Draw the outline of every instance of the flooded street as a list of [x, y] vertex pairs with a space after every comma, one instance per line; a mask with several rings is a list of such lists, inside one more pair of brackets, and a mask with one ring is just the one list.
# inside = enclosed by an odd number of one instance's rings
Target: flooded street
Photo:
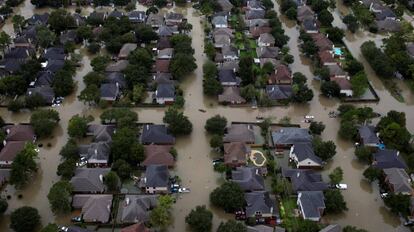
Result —
[[[189, 231], [185, 224], [185, 217], [196, 205], [206, 205], [211, 209], [209, 202], [209, 193], [223, 181], [221, 175], [213, 171], [212, 159], [213, 155], [209, 145], [209, 138], [205, 132], [204, 125], [207, 119], [217, 114], [224, 116], [230, 121], [236, 121], [255, 122], [258, 115], [275, 118], [274, 123], [285, 116], [290, 117], [293, 123], [299, 123], [307, 127], [302, 121], [304, 115], [314, 115], [317, 121], [323, 121], [326, 127], [322, 137], [326, 140], [333, 140], [337, 146], [337, 154], [327, 166], [323, 173], [327, 174], [334, 168], [340, 166], [344, 171], [344, 182], [348, 184], [348, 189], [343, 193], [349, 209], [346, 213], [333, 217], [324, 217], [325, 221], [345, 225], [352, 225], [372, 231], [405, 231], [405, 228], [398, 228], [401, 222], [385, 208], [376, 185], [371, 185], [363, 179], [362, 172], [366, 167], [358, 163], [354, 156], [354, 149], [352, 144], [339, 138], [337, 134], [339, 127], [339, 119], [328, 118], [328, 112], [336, 109], [339, 105], [339, 101], [320, 96], [319, 83], [313, 80], [310, 60], [300, 55], [298, 45], [299, 29], [295, 23], [280, 16], [286, 34], [290, 37], [289, 44], [290, 52], [296, 60], [291, 66], [293, 72], [301, 72], [308, 77], [308, 84], [313, 90], [315, 95], [312, 101], [305, 105], [292, 105], [288, 107], [277, 107], [257, 109], [234, 107], [229, 107], [218, 105], [216, 100], [204, 97], [202, 89], [202, 66], [206, 59], [203, 53], [204, 33], [200, 20], [204, 17], [197, 14], [192, 7], [169, 9], [183, 14], [193, 26], [191, 34], [195, 51], [194, 57], [198, 66], [193, 75], [186, 77], [181, 86], [184, 91], [186, 101], [184, 111], [193, 124], [193, 131], [191, 135], [177, 139], [176, 147], [179, 154], [175, 169], [176, 174], [181, 177], [183, 186], [191, 188], [191, 193], [181, 195], [174, 207], [174, 224], [169, 231]], [[55, 172], [60, 161], [59, 152], [68, 139], [66, 130], [69, 119], [75, 114], [93, 115], [98, 122], [101, 110], [90, 107], [77, 100], [77, 96], [84, 87], [82, 77], [92, 70], [90, 64], [91, 57], [87, 56], [84, 49], [77, 50], [83, 55], [82, 66], [78, 70], [75, 78], [78, 86], [76, 92], [64, 100], [63, 105], [57, 108], [61, 117], [60, 126], [55, 130], [53, 138], [40, 141], [44, 146], [40, 148], [39, 171], [30, 184], [21, 191], [16, 191], [9, 185], [2, 194], [12, 196], [6, 216], [0, 221], [0, 231], [9, 231], [8, 224], [8, 215], [15, 209], [24, 205], [29, 205], [37, 208], [41, 214], [43, 225], [55, 221], [62, 224], [67, 223], [68, 217], [64, 218], [55, 217], [50, 210], [47, 198], [47, 194], [51, 185], [59, 179]], [[384, 37], [365, 32], [359, 32], [354, 35], [347, 32], [344, 41], [348, 48], [355, 57], [363, 63], [370, 81], [380, 97], [380, 103], [365, 104], [381, 114], [386, 114], [390, 109], [406, 112], [409, 131], [414, 132], [414, 99], [408, 89], [404, 89], [406, 103], [400, 103], [392, 97], [360, 54], [360, 45], [365, 41], [374, 40], [379, 44]], [[164, 108], [133, 108], [138, 114], [140, 122], [162, 123]], [[29, 122], [30, 113], [13, 114], [3, 107], [0, 111], [6, 122]], [[26, 18], [30, 17], [33, 13], [46, 11], [36, 9], [30, 4], [30, 0], [27, 0], [15, 11]], [[212, 209], [214, 213], [214, 231], [221, 221], [232, 218], [232, 215], [225, 215], [222, 210]], [[337, 3], [338, 9], [333, 12], [335, 26], [345, 28], [340, 18], [340, 13], [346, 13], [347, 9]], [[2, 30], [12, 35], [14, 29], [9, 18]], [[202, 113], [197, 109], [205, 109], [207, 113]], [[279, 13], [278, 4], [274, 9]], [[18, 199], [18, 194], [22, 194], [22, 199]]]

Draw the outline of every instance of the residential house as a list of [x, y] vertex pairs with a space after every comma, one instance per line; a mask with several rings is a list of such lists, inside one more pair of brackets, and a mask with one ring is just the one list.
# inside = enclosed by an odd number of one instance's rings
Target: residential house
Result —
[[32, 96], [37, 95], [41, 96], [44, 101], [47, 105], [52, 105], [55, 99], [55, 95], [54, 91], [52, 87], [48, 85], [44, 85], [42, 86], [37, 86], [32, 88], [28, 88], [26, 94], [26, 96]]
[[154, 28], [158, 28], [162, 26], [164, 23], [164, 17], [161, 13], [153, 14], [155, 13], [150, 13], [147, 18], [146, 20], [146, 24]]
[[412, 42], [410, 42], [406, 44], [407, 53], [408, 53], [411, 58], [414, 58], [414, 43]]
[[313, 33], [315, 34], [310, 34], [316, 46], [318, 47], [319, 51], [322, 51], [329, 50], [329, 51], [333, 49], [334, 45], [326, 36], [320, 33]]
[[334, 57], [334, 56], [332, 52], [328, 50], [323, 50], [325, 51], [318, 52], [318, 56], [320, 64], [326, 66], [332, 65], [336, 65], [338, 64]]
[[261, 34], [267, 33], [271, 33], [272, 29], [271, 27], [267, 26], [252, 26], [254, 27], [250, 27], [249, 30], [250, 36], [255, 39], [257, 39], [259, 38]]
[[[8, 142], [13, 141], [20, 141], [33, 142], [33, 144], [36, 140], [36, 136], [33, 128], [31, 125], [23, 124], [19, 124], [15, 125], [9, 125], [2, 128], [5, 129], [6, 134], [6, 138], [4, 139]], [[3, 143], [4, 145], [4, 140]]]
[[75, 194], [73, 197], [72, 204], [73, 208], [77, 209], [81, 209], [81, 215], [82, 219], [86, 222], [102, 223], [106, 223], [110, 220], [113, 196], [105, 194], [94, 195], [90, 194]]
[[315, 33], [319, 33], [319, 29], [318, 22], [315, 18], [309, 17], [305, 18], [304, 18], [302, 22], [302, 27], [305, 32], [309, 34]]
[[114, 63], [111, 63], [106, 67], [105, 71], [108, 72], [121, 72], [128, 66], [129, 62], [126, 60], [120, 60]]
[[35, 13], [33, 16], [28, 19], [27, 20], [27, 24], [30, 25], [47, 25], [49, 17], [50, 16], [49, 13], [39, 14]]
[[100, 87], [100, 99], [103, 100], [112, 102], [117, 100], [120, 95], [120, 89], [118, 84], [110, 83], [102, 83]]
[[156, 73], [169, 73], [169, 70], [170, 60], [158, 59], [155, 62], [153, 69], [153, 72]]
[[323, 191], [327, 189], [328, 189], [329, 185], [327, 183], [323, 182], [321, 174], [319, 174], [312, 170], [306, 169], [282, 169], [282, 176], [290, 181], [292, 185], [292, 189], [294, 193], [296, 193], [302, 191]]
[[238, 72], [239, 70], [239, 61], [237, 60], [232, 60], [226, 61], [226, 60], [220, 64], [219, 68], [224, 69], [231, 69], [236, 71], [234, 72]]
[[[263, 68], [263, 66], [267, 63], [269, 63], [273, 65], [273, 67], [277, 67], [282, 64], [281, 63], [279, 60], [272, 58], [261, 58], [259, 59], [260, 67]], [[255, 62], [257, 63], [256, 60]]]
[[161, 83], [157, 85], [157, 88], [154, 95], [155, 100], [157, 104], [170, 104], [174, 103], [175, 99], [175, 88], [174, 84], [170, 83]]
[[158, 50], [157, 51], [157, 59], [172, 59], [174, 50], [173, 48], [164, 48], [166, 49]]
[[231, 46], [229, 46], [226, 45], [221, 48], [224, 61], [225, 60], [238, 60], [239, 58], [239, 53], [238, 49], [230, 45]]
[[157, 32], [160, 37], [170, 37], [174, 35], [179, 33], [178, 28], [177, 26], [171, 26], [163, 25], [158, 28]]
[[127, 86], [127, 85], [124, 74], [121, 72], [106, 72], [105, 75], [105, 82], [113, 84], [118, 85], [119, 89], [122, 90], [126, 88]]
[[289, 148], [295, 143], [305, 143], [310, 142], [312, 141], [312, 137], [308, 129], [303, 128], [291, 127], [284, 127], [280, 129], [280, 130], [272, 132], [272, 140], [273, 144], [276, 148], [280, 148], [284, 149]]
[[390, 168], [386, 169], [382, 169], [385, 175], [385, 179], [384, 181], [390, 190], [390, 192], [397, 194], [411, 195], [413, 194], [413, 190], [411, 182], [411, 179], [405, 170], [401, 168]]
[[299, 192], [298, 195], [297, 204], [301, 213], [301, 216], [306, 220], [316, 221], [316, 222], [320, 221], [325, 209], [324, 196], [322, 192], [320, 191], [308, 191], [304, 192]]
[[314, 18], [315, 14], [315, 13], [309, 6], [305, 5], [304, 5], [297, 8], [297, 19], [299, 22], [303, 22], [306, 18]]
[[245, 19], [248, 20], [257, 19], [261, 19], [265, 18], [265, 10], [263, 9], [259, 9], [261, 10], [249, 10], [245, 12]]
[[31, 83], [31, 86], [51, 86], [53, 82], [54, 77], [54, 73], [52, 73], [45, 71], [41, 71], [37, 73], [37, 76], [34, 82], [34, 84]]
[[112, 12], [108, 14], [108, 18], [111, 17], [119, 20], [123, 15], [124, 14], [120, 11], [119, 11], [115, 8]]
[[99, 12], [95, 11], [91, 13], [90, 13], [88, 17], [89, 22], [90, 21], [102, 23], [106, 20], [107, 16], [107, 13], [105, 12]]
[[[348, 79], [340, 77], [331, 77], [330, 80], [336, 82], [340, 88], [340, 94], [342, 94], [348, 97], [352, 97], [353, 95], [352, 85], [350, 81]], [[328, 67], [330, 67], [329, 65]]]
[[137, 44], [133, 43], [127, 43], [125, 44], [124, 44], [119, 52], [118, 57], [118, 59], [127, 59], [129, 54], [135, 50], [137, 48]]
[[259, 173], [259, 169], [258, 169], [254, 167], [237, 167], [236, 170], [232, 170], [232, 177], [231, 181], [237, 184], [245, 191], [260, 191], [264, 190], [264, 181], [263, 176]]
[[177, 25], [183, 22], [184, 16], [182, 14], [173, 12], [170, 12], [166, 14], [165, 19], [165, 23], [168, 25]]
[[290, 85], [292, 82], [292, 76], [291, 72], [287, 66], [283, 64], [281, 64], [277, 66], [275, 70], [269, 77], [268, 83], [270, 84], [285, 85]]
[[261, 59], [264, 58], [269, 58], [276, 59], [278, 56], [279, 52], [279, 48], [277, 47], [257, 47], [256, 50], [257, 57]]
[[144, 11], [132, 11], [128, 13], [128, 17], [130, 22], [135, 23], [144, 23], [146, 19], [146, 15]]
[[122, 227], [121, 232], [150, 232], [150, 230], [146, 227], [144, 223], [141, 222], [141, 223], [134, 224], [123, 228]]
[[14, 160], [18, 153], [19, 153], [24, 149], [26, 142], [24, 141], [8, 141], [10, 142], [6, 142], [0, 152], [0, 165], [2, 168], [7, 167], [11, 167], [12, 164]]
[[407, 167], [406, 163], [404, 161], [401, 157], [399, 153], [399, 151], [395, 150], [387, 149], [383, 149], [385, 150], [379, 150], [375, 153], [373, 155], [373, 161], [372, 166], [381, 169], [395, 168], [399, 168], [406, 169]]
[[49, 48], [48, 48], [44, 51], [43, 58], [47, 60], [64, 60], [66, 59], [66, 55], [63, 47], [51, 47]]
[[31, 47], [12, 47], [5, 51], [3, 58], [0, 62], [0, 69], [3, 69], [5, 73], [6, 72], [10, 74], [12, 74], [20, 70], [21, 65], [25, 64], [31, 57], [35, 55], [35, 50]]
[[318, 232], [342, 232], [341, 226], [340, 226], [337, 224], [331, 224], [327, 226]]
[[234, 38], [233, 31], [232, 29], [228, 28], [214, 28], [212, 34], [214, 38], [217, 35], [226, 35], [230, 37], [230, 38]]
[[358, 128], [359, 138], [361, 144], [365, 146], [372, 147], [377, 147], [381, 142], [378, 136], [378, 133], [375, 132], [375, 127], [370, 125], [363, 125]]
[[125, 195], [125, 200], [120, 204], [118, 212], [118, 218], [121, 223], [138, 223], [140, 224], [148, 222], [150, 218], [150, 214], [151, 210], [157, 206], [158, 202], [158, 196], [154, 195]]
[[163, 83], [174, 83], [173, 79], [172, 81], [172, 77], [171, 73], [154, 73], [152, 79], [153, 79], [153, 83], [158, 84], [156, 85]]
[[111, 143], [112, 141], [112, 137], [116, 130], [116, 126], [113, 124], [109, 125], [95, 124], [90, 124], [92, 125], [88, 125], [86, 134], [89, 136], [93, 136], [93, 141], [96, 142], [104, 142]]
[[110, 144], [107, 142], [101, 141], [103, 142], [96, 142], [85, 145], [80, 145], [79, 148], [79, 155], [86, 158], [88, 162], [88, 166], [97, 167], [107, 167], [111, 150]]
[[220, 7], [220, 8], [223, 12], [230, 13], [233, 7], [232, 3], [228, 0], [217, 0], [217, 2]]
[[144, 144], [150, 144], [167, 145], [171, 145], [175, 143], [175, 138], [167, 132], [167, 127], [164, 125], [152, 125], [148, 124], [143, 126], [143, 129], [141, 137], [141, 142]]
[[261, 18], [257, 18], [259, 19], [252, 19], [246, 20], [245, 18], [245, 23], [248, 28], [257, 27], [268, 27], [269, 25], [269, 20], [267, 19]]
[[248, 0], [246, 4], [246, 9], [249, 10], [264, 10], [265, 8], [260, 0]]
[[76, 226], [68, 226], [67, 229], [68, 230], [64, 232], [93, 232], [92, 230], [86, 229]]
[[231, 126], [227, 127], [227, 131], [225, 135], [224, 136], [223, 141], [224, 143], [237, 142], [243, 142], [247, 144], [254, 144], [255, 142], [255, 136], [254, 132], [253, 125], [247, 124], [232, 124]]
[[172, 46], [169, 38], [167, 37], [160, 37], [157, 42], [156, 47], [159, 51], [160, 50], [167, 48], [172, 48]]
[[216, 34], [218, 35], [214, 35], [214, 46], [217, 48], [221, 48], [225, 46], [230, 46], [231, 44], [231, 37], [229, 35], [225, 34]]
[[239, 87], [231, 86], [233, 87], [224, 87], [223, 93], [218, 96], [218, 101], [223, 104], [242, 104], [246, 103], [246, 100], [242, 97], [240, 95], [240, 91]]
[[273, 47], [275, 43], [275, 38], [269, 33], [263, 33], [262, 35], [261, 33], [257, 41], [259, 47]]
[[276, 100], [274, 101], [285, 100], [290, 99], [293, 93], [292, 86], [288, 85], [267, 85], [266, 88], [266, 93], [270, 100]]
[[330, 65], [326, 66], [329, 71], [329, 74], [331, 78], [349, 78], [348, 73], [343, 70], [342, 67], [337, 64], [333, 64], [335, 65]]
[[241, 82], [241, 79], [238, 77], [236, 75], [234, 71], [235, 70], [225, 69], [220, 69], [218, 74], [218, 78], [222, 86], [239, 86]]
[[1, 170], [0, 168], [0, 187], [6, 186], [5, 185], [10, 179], [10, 173], [11, 169], [6, 169], [2, 168]]
[[315, 155], [313, 147], [311, 143], [307, 142], [308, 143], [294, 143], [290, 150], [289, 157], [293, 162], [295, 162], [297, 168], [321, 168], [323, 164], [322, 160], [317, 156]]
[[44, 64], [44, 70], [51, 73], [55, 73], [61, 70], [65, 65], [65, 61], [63, 60], [48, 60], [44, 63], [42, 63], [42, 67]]
[[62, 32], [62, 33], [59, 37], [60, 44], [64, 45], [68, 43], [75, 43], [79, 42], [79, 38], [76, 30], [68, 30], [64, 32]]
[[[260, 218], [261, 219], [269, 220], [268, 224], [276, 224], [276, 220], [280, 218], [279, 209], [275, 200], [271, 199], [269, 192], [265, 191], [255, 191], [251, 192], [245, 193], [244, 197], [247, 205], [245, 208], [246, 217], [252, 217], [256, 219]], [[272, 223], [269, 221], [274, 221]]]
[[104, 177], [110, 170], [110, 168], [76, 168], [75, 173], [70, 182], [73, 187], [73, 192], [78, 193], [102, 193], [104, 192], [106, 188], [103, 182], [104, 178]]
[[284, 228], [276, 226], [276, 227], [264, 225], [256, 225], [254, 226], [247, 226], [247, 232], [285, 232], [286, 230]]
[[247, 163], [248, 158], [251, 152], [251, 151], [250, 147], [243, 142], [231, 142], [229, 143], [225, 143], [224, 146], [224, 163], [226, 166], [233, 167], [245, 166]]
[[215, 16], [212, 20], [211, 22], [214, 28], [226, 28], [228, 27], [227, 16]]
[[169, 179], [170, 175], [169, 174], [168, 167], [164, 165], [149, 165], [146, 169], [145, 173], [142, 179], [141, 180], [140, 186], [144, 189], [145, 192], [149, 194], [160, 193], [168, 193], [169, 189]]
[[75, 27], [79, 27], [85, 25], [86, 23], [86, 17], [83, 16], [77, 13], [73, 13], [72, 15], [72, 19], [73, 18], [75, 23]]
[[399, 22], [395, 20], [389, 19], [387, 17], [387, 19], [376, 21], [376, 24], [379, 31], [384, 32], [398, 32], [402, 30], [402, 26], [401, 26], [400, 22]]
[[397, 18], [396, 14], [388, 7], [386, 6], [380, 6], [378, 10], [377, 8], [374, 12], [376, 20], [380, 21], [383, 20], [389, 19], [390, 20], [394, 20], [394, 22]]
[[143, 166], [156, 165], [164, 165], [169, 167], [173, 167], [175, 162], [175, 160], [172, 154], [171, 153], [172, 146], [168, 145], [158, 145], [150, 144], [152, 145], [148, 145], [144, 146], [144, 149], [145, 159], [142, 163]]

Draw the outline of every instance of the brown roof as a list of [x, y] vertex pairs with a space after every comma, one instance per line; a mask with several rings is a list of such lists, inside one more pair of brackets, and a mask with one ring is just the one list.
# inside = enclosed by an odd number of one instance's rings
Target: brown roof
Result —
[[243, 142], [248, 143], [250, 144], [255, 142], [255, 137], [252, 125], [242, 124], [232, 124], [231, 126], [227, 128], [227, 132], [222, 140], [226, 143], [235, 142]]
[[19, 152], [23, 150], [26, 142], [24, 141], [9, 141], [11, 142], [7, 142], [3, 149], [1, 150], [0, 155], [0, 161], [5, 161], [9, 162], [13, 161], [16, 156]]
[[261, 27], [250, 27], [249, 32], [250, 30], [251, 35], [255, 38], [257, 38], [262, 34], [266, 33], [270, 33], [272, 30], [272, 28], [267, 26], [263, 26]]
[[7, 133], [6, 140], [9, 141], [32, 141], [35, 139], [35, 135], [33, 127], [30, 125], [26, 125], [18, 124], [20, 125], [15, 125], [9, 126], [5, 128]]
[[154, 70], [153, 70], [154, 72], [169, 73], [169, 70], [170, 60], [165, 60], [157, 59], [154, 66]]
[[349, 80], [345, 78], [340, 78], [335, 77], [331, 78], [331, 81], [335, 81], [339, 86], [341, 90], [351, 90], [352, 88], [352, 86]]
[[318, 53], [320, 62], [323, 64], [326, 63], [331, 63], [335, 62], [335, 60], [331, 52], [327, 50], [323, 50], [325, 51], [322, 51]]
[[302, 21], [306, 18], [309, 17], [313, 17], [315, 13], [313, 11], [309, 6], [306, 5], [298, 7], [297, 12], [297, 20], [301, 22]]
[[330, 50], [333, 48], [333, 44], [325, 35], [318, 33], [314, 33], [316, 34], [310, 34], [312, 38], [313, 39], [315, 44], [319, 49], [319, 51]]
[[149, 229], [145, 227], [144, 223], [141, 222], [141, 223], [131, 225], [131, 226], [126, 227], [122, 229], [121, 228], [121, 232], [147, 232], [151, 231]]
[[290, 81], [291, 79], [291, 74], [289, 68], [285, 65], [281, 64], [276, 68], [275, 72], [270, 75], [269, 80], [270, 83], [276, 83], [280, 81]]
[[159, 49], [172, 48], [171, 42], [170, 41], [168, 37], [160, 37], [157, 43], [157, 49]]
[[174, 158], [170, 152], [171, 147], [173, 146], [165, 145], [146, 145], [148, 146], [144, 146], [146, 159], [142, 162], [143, 166], [154, 165], [163, 165], [170, 166], [168, 167], [174, 166]]
[[242, 165], [246, 163], [247, 156], [250, 151], [249, 147], [243, 142], [232, 142], [230, 143], [225, 143], [224, 146], [224, 163], [228, 165]]
[[222, 103], [244, 103], [247, 101], [242, 97], [240, 95], [240, 89], [237, 87], [225, 87], [223, 93], [218, 96], [219, 102]]
[[127, 58], [130, 53], [130, 52], [134, 51], [137, 47], [137, 44], [133, 43], [127, 43], [123, 45], [118, 55], [119, 58]]

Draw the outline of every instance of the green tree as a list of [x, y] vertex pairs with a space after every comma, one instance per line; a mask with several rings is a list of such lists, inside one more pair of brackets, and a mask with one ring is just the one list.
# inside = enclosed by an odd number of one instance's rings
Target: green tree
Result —
[[352, 140], [356, 138], [358, 131], [358, 129], [354, 122], [352, 121], [344, 120], [346, 121], [341, 121], [340, 128], [338, 132], [341, 137], [348, 140]]
[[99, 86], [104, 82], [105, 78], [102, 74], [94, 71], [90, 72], [83, 77], [83, 82], [84, 82], [86, 86], [93, 85]]
[[144, 43], [148, 43], [150, 42], [158, 39], [158, 36], [156, 32], [149, 26], [139, 26], [135, 32], [136, 36], [138, 42]]
[[88, 85], [85, 89], [83, 89], [78, 97], [79, 100], [90, 105], [94, 103], [95, 104], [97, 104], [99, 102], [100, 98], [100, 92], [99, 88], [94, 84], [90, 84], [92, 85]]
[[196, 206], [196, 208], [191, 210], [191, 212], [186, 216], [185, 220], [192, 230], [196, 232], [207, 232], [211, 231], [212, 226], [212, 222], [213, 216], [212, 212], [207, 209], [204, 205], [200, 206]]
[[137, 144], [137, 134], [134, 129], [128, 128], [129, 127], [125, 127], [117, 130], [117, 133], [114, 134], [112, 139], [113, 139], [111, 146], [111, 154], [114, 160], [122, 159], [129, 162], [129, 163], [136, 164], [143, 160], [144, 159], [138, 158], [137, 157]]
[[78, 147], [74, 139], [69, 139], [65, 145], [64, 145], [60, 151], [59, 155], [63, 157], [61, 158], [68, 159], [72, 159], [74, 160], [79, 159], [79, 154]]
[[146, 91], [145, 90], [144, 86], [140, 84], [136, 84], [138, 85], [134, 85], [132, 93], [132, 100], [136, 103], [141, 103], [143, 100], [145, 96]]
[[0, 51], [1, 49], [4, 54], [4, 50], [11, 44], [11, 37], [4, 31], [3, 30], [0, 34]]
[[2, 198], [0, 198], [0, 214], [1, 214], [5, 213], [8, 207], [8, 203], [6, 199]]
[[251, 84], [250, 84], [241, 88], [240, 93], [240, 95], [248, 101], [252, 101], [253, 100], [257, 97], [258, 93], [257, 89]]
[[37, 136], [40, 137], [47, 137], [51, 135], [55, 127], [57, 126], [59, 121], [60, 121], [59, 114], [56, 110], [50, 109], [39, 109], [35, 111], [34, 111], [32, 115], [31, 114], [30, 122], [32, 125]]
[[25, 106], [29, 109], [35, 109], [39, 107], [47, 105], [46, 104], [44, 98], [38, 93], [36, 93], [25, 97]]
[[351, 87], [353, 92], [353, 96], [356, 97], [362, 96], [365, 92], [368, 87], [369, 87], [367, 77], [365, 73], [363, 72], [359, 72], [351, 78], [350, 83], [351, 81]]
[[175, 55], [171, 61], [169, 69], [174, 78], [179, 80], [180, 79], [188, 75], [192, 72], [197, 68], [194, 57], [184, 53], [179, 53]]
[[238, 184], [231, 182], [226, 182], [212, 191], [210, 194], [210, 202], [215, 206], [222, 208], [227, 212], [229, 213], [233, 212], [238, 209], [242, 208], [245, 204], [244, 193], [243, 191]]
[[358, 159], [360, 161], [369, 164], [371, 162], [372, 158], [372, 152], [370, 148], [369, 147], [361, 146], [362, 147], [357, 147], [355, 150], [355, 155]]
[[296, 231], [300, 232], [304, 231], [309, 232], [318, 232], [320, 230], [319, 226], [317, 222], [304, 219], [300, 219], [302, 220], [298, 220], [298, 226]]
[[25, 18], [23, 16], [19, 15], [14, 15], [12, 18], [13, 27], [15, 32], [17, 33], [21, 31], [22, 28], [25, 24]]
[[358, 30], [359, 26], [358, 19], [354, 16], [355, 15], [350, 14], [346, 15], [343, 19], [343, 23], [345, 23], [346, 24], [348, 29], [353, 33], [354, 33]]
[[75, 26], [75, 21], [73, 17], [72, 17], [70, 13], [63, 9], [59, 9], [54, 11], [50, 14], [48, 21], [49, 27], [57, 33], [59, 33], [66, 30], [71, 27]]
[[138, 114], [132, 111], [127, 108], [112, 108], [103, 112], [100, 117], [102, 123], [117, 123], [119, 128], [121, 122], [122, 122], [126, 123], [123, 125], [128, 125], [128, 127], [133, 127], [138, 120]]
[[27, 143], [24, 147], [22, 151], [17, 154], [11, 166], [10, 177], [10, 181], [8, 181], [17, 188], [22, 188], [29, 180], [33, 172], [37, 171], [37, 164], [35, 160], [38, 158], [38, 154], [35, 149], [35, 145], [31, 143]]
[[285, 13], [286, 17], [291, 20], [296, 20], [297, 15], [297, 11], [296, 7], [292, 7], [288, 9]]
[[225, 223], [221, 222], [217, 230], [217, 232], [247, 232], [247, 229], [245, 225], [239, 222], [237, 222], [234, 220], [230, 220], [226, 222]]
[[358, 228], [354, 226], [349, 226], [349, 225], [343, 228], [343, 232], [369, 232], [366, 230], [362, 229], [358, 229]]
[[340, 167], [336, 167], [329, 175], [331, 185], [332, 184], [339, 184], [343, 179], [343, 171]]
[[68, 127], [68, 133], [70, 137], [75, 138], [81, 138], [85, 136], [87, 131], [88, 125], [89, 122], [93, 121], [93, 117], [92, 116], [88, 117], [76, 115], [75, 115], [69, 120]]
[[382, 174], [382, 170], [379, 169], [374, 167], [370, 166], [363, 172], [364, 177], [370, 182], [372, 182], [379, 179], [380, 178]]
[[151, 54], [147, 49], [143, 48], [138, 48], [129, 54], [128, 57], [129, 62], [134, 65], [143, 66], [147, 68], [147, 69], [151, 69], [154, 62]]
[[405, 217], [405, 216], [410, 215], [410, 197], [409, 195], [405, 195], [400, 193], [401, 194], [389, 194], [384, 200], [385, 205], [390, 208], [391, 212], [396, 213], [394, 214], [400, 215], [400, 214]]
[[24, 206], [17, 209], [11, 213], [10, 218], [11, 223], [10, 224], [10, 228], [17, 232], [31, 232], [36, 231], [38, 226], [40, 226], [40, 216], [37, 209], [32, 207], [26, 206]]
[[72, 197], [71, 195], [73, 188], [70, 182], [63, 180], [62, 181], [56, 182], [51, 188], [47, 196], [50, 205], [52, 210], [55, 214], [66, 214], [70, 212], [72, 208], [71, 207], [71, 203]]
[[170, 107], [165, 113], [165, 115], [163, 119], [163, 122], [168, 124], [168, 130], [174, 135], [187, 135], [191, 133], [193, 128], [192, 124], [189, 120], [187, 116], [186, 116], [181, 112], [180, 112], [174, 107]]
[[92, 68], [93, 66], [93, 71], [99, 72], [103, 72], [105, 69], [107, 65], [111, 60], [109, 56], [105, 55], [100, 55], [102, 56], [96, 56], [96, 57], [92, 59], [91, 64]]
[[327, 97], [339, 97], [340, 95], [340, 90], [341, 90], [339, 85], [334, 81], [325, 81], [323, 82], [322, 83], [320, 89], [323, 95]]
[[57, 166], [57, 175], [62, 177], [64, 180], [68, 180], [72, 178], [74, 175], [75, 171], [77, 167], [76, 164], [77, 160], [76, 160], [72, 158], [70, 159], [65, 160]]
[[327, 34], [329, 39], [334, 43], [342, 43], [342, 40], [344, 36], [345, 35], [343, 30], [337, 27], [331, 27], [326, 30], [326, 34]]
[[254, 61], [252, 57], [248, 56], [244, 56], [240, 58], [239, 65], [239, 74], [243, 85], [248, 85], [254, 82], [254, 74], [253, 67]]
[[41, 232], [59, 232], [59, 227], [55, 224], [53, 223], [52, 225], [51, 223], [49, 224], [40, 231]]
[[321, 122], [312, 121], [310, 124], [309, 130], [310, 130], [312, 134], [321, 135], [321, 134], [324, 130], [325, 129], [325, 125]]
[[132, 171], [132, 169], [130, 165], [126, 161], [122, 159], [117, 159], [112, 165], [112, 171], [116, 172], [119, 177], [123, 180], [130, 178]]
[[315, 154], [320, 157], [323, 161], [326, 161], [332, 158], [336, 153], [336, 146], [334, 142], [332, 141], [323, 141], [319, 138], [315, 137], [312, 142], [314, 149]]
[[52, 45], [56, 39], [56, 34], [49, 29], [45, 26], [38, 26], [36, 29], [37, 32], [36, 36], [37, 40], [37, 45], [43, 48], [46, 48]]
[[73, 91], [75, 87], [75, 84], [72, 77], [72, 73], [68, 70], [62, 69], [57, 72], [54, 77], [52, 85], [55, 92], [55, 95], [58, 96], [64, 97], [70, 95]]
[[115, 171], [109, 171], [104, 177], [104, 183], [106, 186], [108, 191], [116, 191], [118, 188], [120, 181], [119, 177], [118, 176]]
[[26, 92], [27, 86], [27, 84], [23, 77], [19, 75], [20, 76], [6, 76], [0, 79], [0, 94], [8, 96], [13, 97], [17, 95], [21, 95]]
[[215, 149], [218, 149], [222, 147], [223, 145], [223, 139], [222, 135], [215, 134], [211, 137], [210, 142], [210, 146]]
[[159, 228], [163, 230], [167, 228], [168, 228], [168, 226], [172, 224], [172, 220], [171, 209], [174, 199], [169, 195], [163, 195], [165, 196], [160, 196], [158, 199], [158, 205], [151, 211], [150, 216], [150, 223], [157, 228]]
[[136, 85], [142, 85], [146, 86], [147, 83], [150, 77], [149, 69], [143, 66], [135, 65], [131, 65], [131, 64], [127, 66], [127, 67], [123, 72], [125, 75], [125, 79], [127, 83], [129, 88], [131, 89]]
[[325, 207], [326, 205], [325, 212], [327, 213], [331, 213], [335, 214], [340, 213], [344, 211], [348, 210], [346, 203], [344, 199], [340, 190], [336, 189], [330, 189], [332, 190], [327, 190], [324, 192], [325, 202]]
[[84, 40], [88, 40], [88, 39], [92, 38], [93, 35], [91, 27], [90, 27], [86, 25], [81, 25], [83, 26], [78, 27], [76, 31], [77, 33], [77, 35], [80, 39]]
[[351, 59], [346, 58], [346, 64], [344, 69], [352, 76], [353, 76], [359, 73], [364, 71], [364, 67], [363, 67], [362, 63], [353, 58]]
[[223, 135], [227, 124], [227, 119], [224, 117], [219, 115], [215, 115], [207, 120], [205, 126], [206, 131], [212, 134], [214, 134]]
[[334, 19], [331, 13], [326, 9], [325, 9], [321, 11], [318, 16], [319, 16], [318, 19], [323, 26], [330, 27]]

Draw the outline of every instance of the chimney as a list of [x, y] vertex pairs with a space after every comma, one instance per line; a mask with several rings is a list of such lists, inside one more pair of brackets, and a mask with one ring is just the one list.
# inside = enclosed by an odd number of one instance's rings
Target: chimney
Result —
[[5, 140], [3, 140], [3, 145], [4, 147], [7, 143], [7, 141]]
[[131, 199], [127, 198], [125, 200], [126, 205], [128, 206], [130, 202], [130, 200]]
[[94, 150], [95, 155], [99, 154], [98, 153], [97, 149]]
[[100, 181], [103, 183], [103, 175], [101, 173], [99, 176]]
[[297, 172], [297, 175], [296, 175], [298, 179], [300, 176], [300, 172]]
[[148, 131], [149, 129], [149, 125], [147, 123], [146, 128]]
[[401, 151], [397, 151], [397, 156], [399, 156], [400, 152]]

